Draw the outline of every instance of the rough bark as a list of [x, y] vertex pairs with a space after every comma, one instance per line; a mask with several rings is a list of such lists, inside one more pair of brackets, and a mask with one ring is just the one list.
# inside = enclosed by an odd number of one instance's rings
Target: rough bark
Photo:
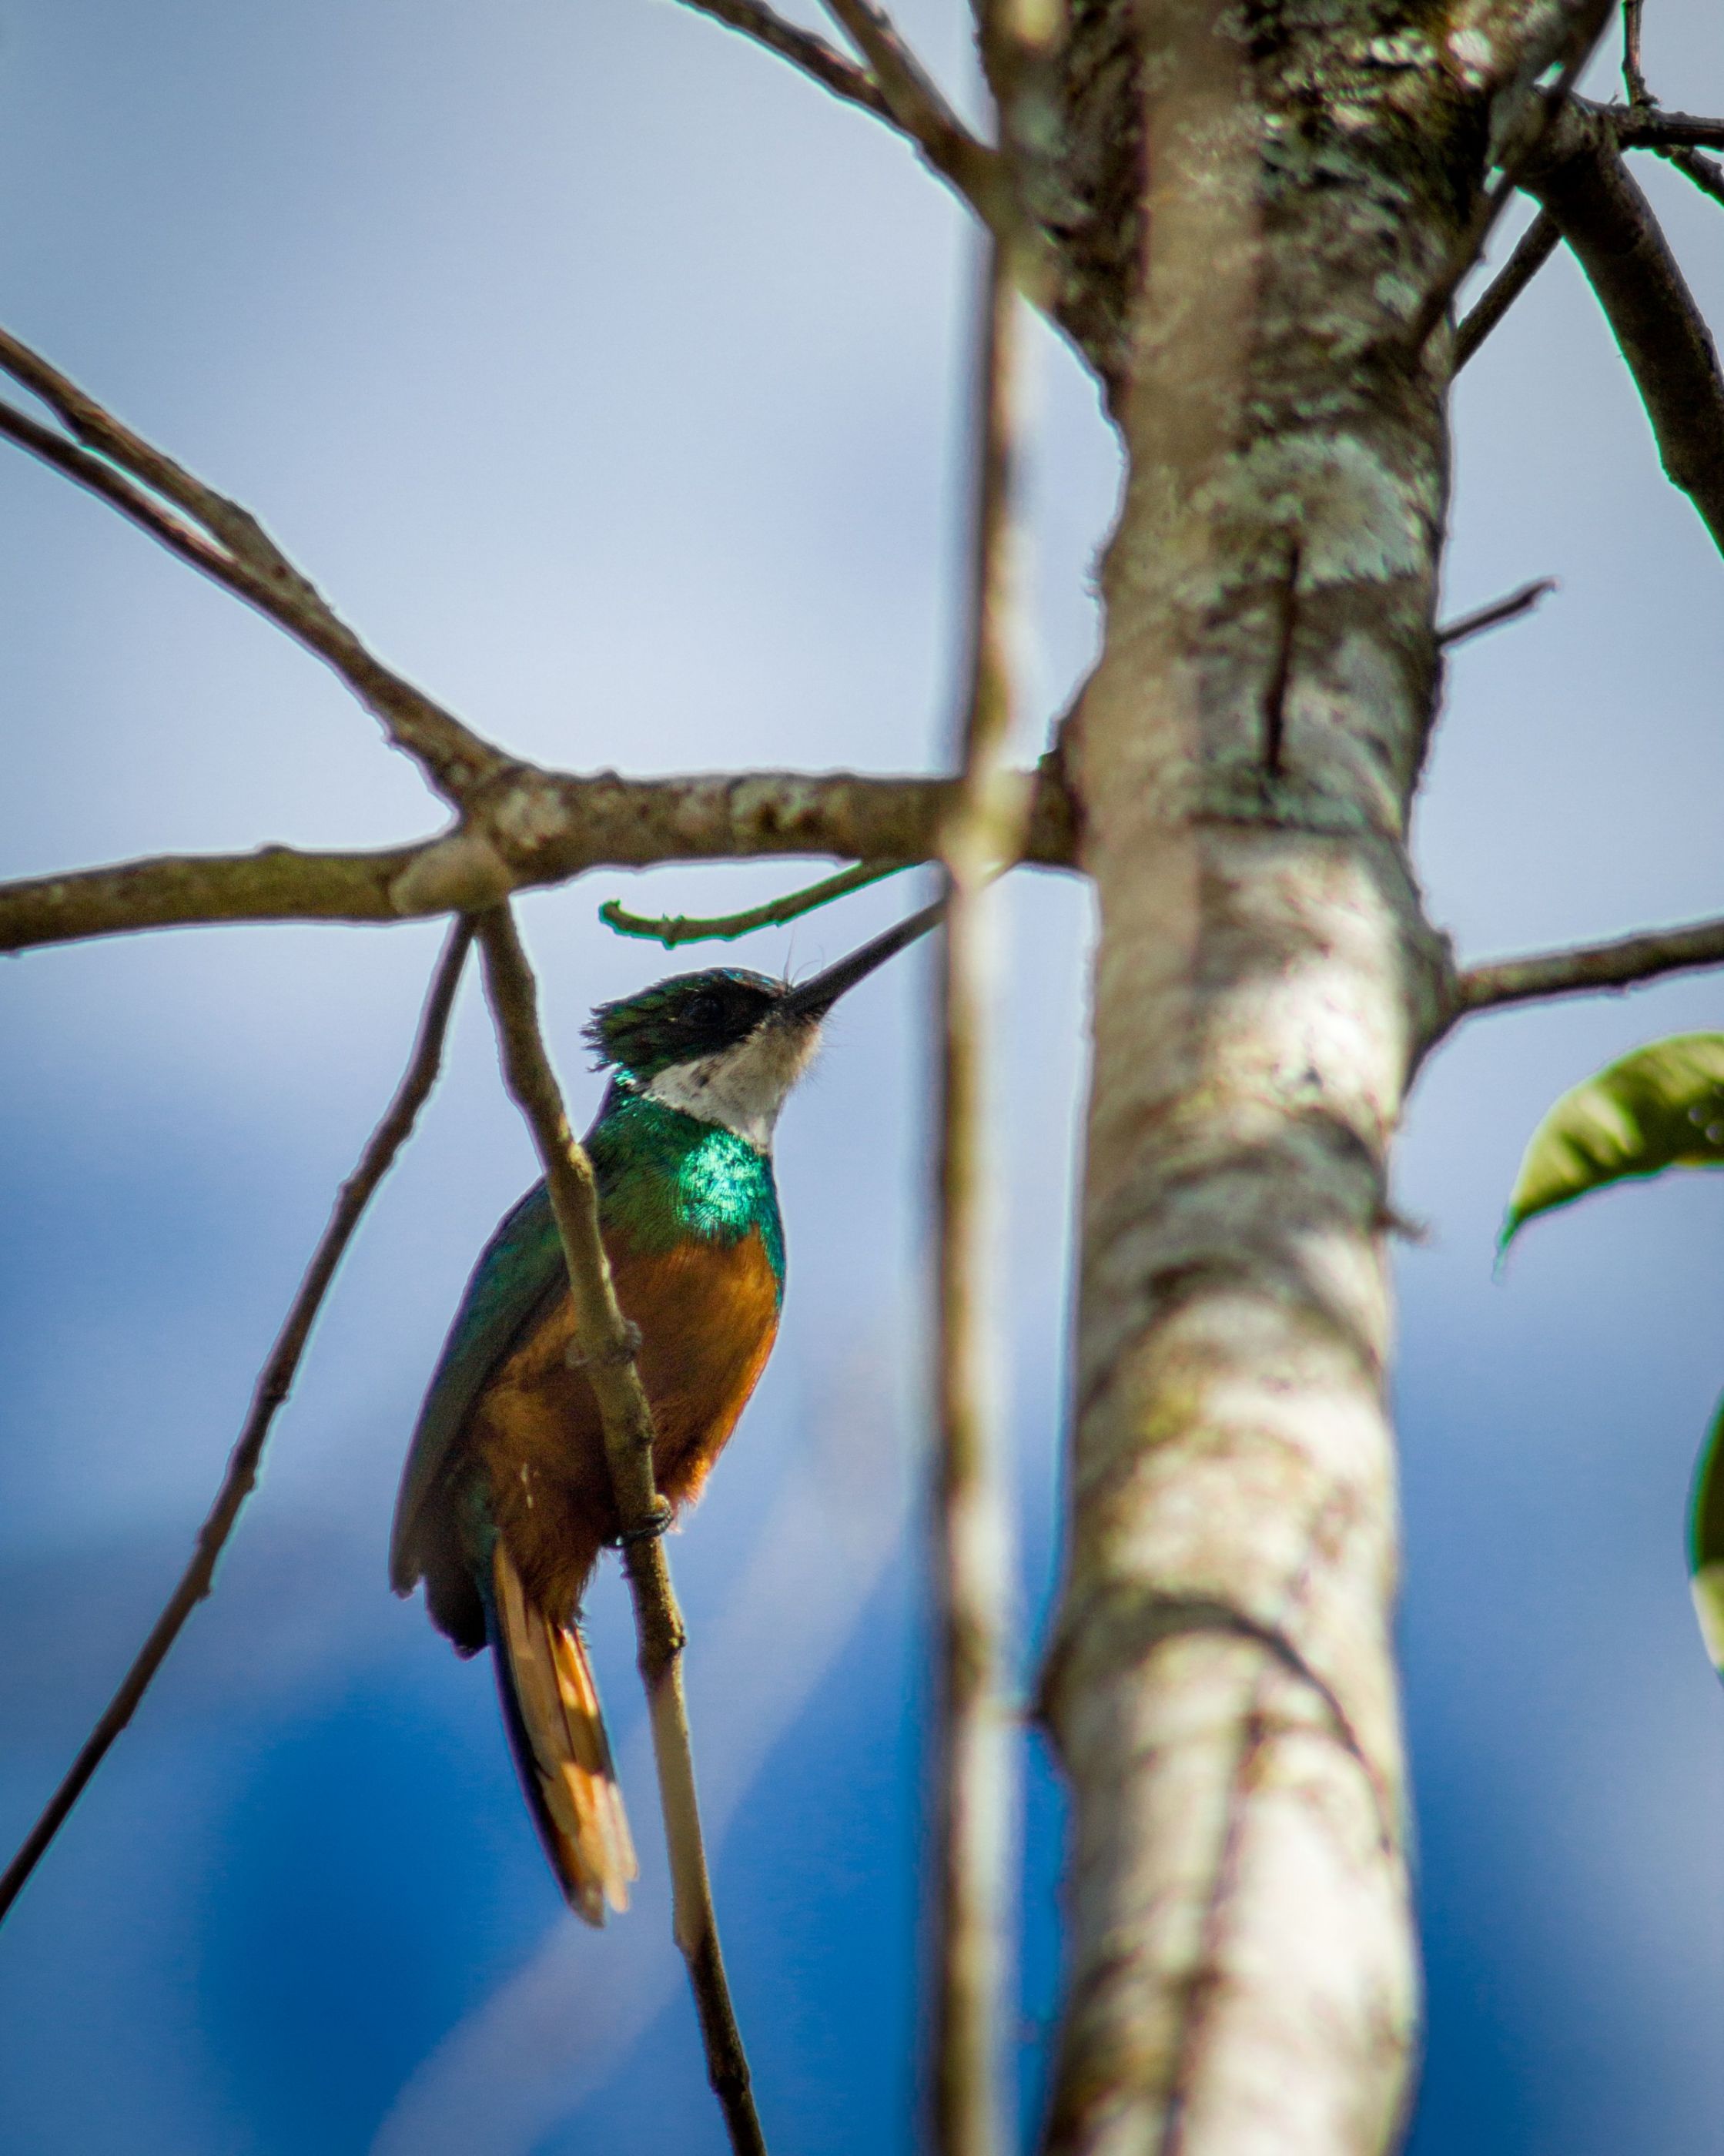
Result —
[[1070, 321], [1106, 378], [1127, 455], [1128, 485], [1104, 572], [1107, 636], [1065, 753], [1101, 916], [1075, 1369], [1073, 1545], [1044, 1701], [1075, 1801], [1069, 1999], [1049, 2144], [1060, 2152], [1364, 2156], [1393, 2140], [1404, 2104], [1419, 1995], [1403, 1837], [1403, 1763], [1391, 1632], [1398, 1556], [1393, 1441], [1385, 1405], [1387, 1159], [1412, 1063], [1443, 1011], [1443, 947], [1424, 923], [1403, 843], [1437, 687], [1432, 607], [1445, 501], [1447, 331], [1420, 354], [1405, 330], [1451, 262], [1482, 182], [1490, 90], [1516, 80], [1511, 50], [1445, 49], [1389, 5], [1263, 8], [1239, 42], [1210, 0], [1095, 0], [1076, 9], [1070, 72], [1075, 183], [1093, 204]]

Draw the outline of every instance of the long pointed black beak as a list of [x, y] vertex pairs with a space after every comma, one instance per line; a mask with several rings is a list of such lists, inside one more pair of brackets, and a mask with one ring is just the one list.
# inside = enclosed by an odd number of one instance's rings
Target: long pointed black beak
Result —
[[893, 927], [819, 974], [790, 991], [778, 1007], [781, 1016], [803, 1019], [822, 1019], [839, 998], [871, 973], [936, 925], [947, 910], [944, 897]]

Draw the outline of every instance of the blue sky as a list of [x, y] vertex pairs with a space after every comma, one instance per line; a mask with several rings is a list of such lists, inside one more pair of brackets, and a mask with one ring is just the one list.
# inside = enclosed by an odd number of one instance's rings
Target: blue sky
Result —
[[[549, 763], [642, 770], [751, 764], [928, 767], [947, 735], [961, 524], [967, 233], [941, 191], [884, 132], [664, 0], [11, 9], [0, 38], [0, 235], [8, 325], [257, 511], [382, 652], [484, 731]], [[216, 1599], [182, 1648], [0, 1938], [0, 2149], [5, 2156], [620, 2156], [721, 2147], [649, 1856], [641, 1907], [593, 1936], [562, 1917], [514, 1791], [484, 1666], [465, 1665], [387, 1589], [384, 1555], [394, 1477], [441, 1332], [490, 1224], [532, 1173], [470, 997], [458, 1017], [449, 1079], [355, 1249]], [[1724, 987], [1679, 983], [1629, 999], [1499, 1017], [1450, 1043], [1420, 1079], [1399, 1172], [1409, 1716], [1432, 2011], [1419, 2156], [1609, 2156], [1715, 2148], [1724, 2069], [1724, 1704], [1692, 1635], [1680, 1519], [1692, 1453], [1724, 1377], [1724, 1237], [1717, 1183], [1698, 1176], [1539, 1224], [1501, 1279], [1491, 1241], [1520, 1147], [1543, 1106], [1608, 1055], [1660, 1031], [1724, 1024]], [[203, 931], [28, 956], [0, 971], [0, 1835], [23, 1832], [178, 1569], [338, 1177], [387, 1095], [437, 941], [434, 930]], [[920, 959], [880, 975], [844, 1007], [820, 1069], [786, 1116], [781, 1154], [792, 1290], [776, 1359], [709, 1498], [674, 1547], [731, 1967], [775, 2143], [801, 2156], [911, 2145], [925, 1653], [917, 1542], [926, 983]], [[1459, 400], [1452, 612], [1554, 573], [1563, 588], [1532, 621], [1463, 653], [1420, 812], [1418, 856], [1435, 917], [1480, 955], [1719, 909], [1720, 565], [1675, 495], [1595, 309], [1560, 259], [1467, 374]], [[0, 873], [185, 848], [387, 843], [436, 822], [435, 805], [316, 664], [98, 507], [19, 459], [0, 483]], [[1084, 895], [1068, 880], [1022, 878], [1010, 905], [1001, 1154], [1008, 1168], [1008, 1371], [1021, 1500], [1025, 1669], [1055, 1565], [1066, 1240], [1083, 1020]], [[1095, 632], [1088, 582], [1116, 477], [1110, 441], [1078, 370], [1046, 340], [1035, 434], [1033, 720], [1079, 676]], [[664, 872], [537, 896], [525, 906], [562, 1070], [582, 1110], [593, 1100], [577, 1029], [590, 1003], [649, 978], [655, 957], [594, 923], [598, 898], [703, 911], [779, 887], [775, 869]], [[1024, 2077], [1037, 2087], [1057, 1943], [1059, 1801], [1034, 1752], [1027, 1799]], [[1670, 0], [1648, 28], [1655, 85], [1691, 110], [1724, 103], [1716, 12]], [[614, 1582], [595, 1596], [594, 1629], [639, 1837], [654, 1842]], [[1724, 320], [1720, 214], [1660, 170], [1646, 176], [1715, 321]], [[875, 893], [742, 954], [766, 966], [830, 957], [908, 896]], [[901, 14], [949, 80], [964, 64], [954, 0]]]

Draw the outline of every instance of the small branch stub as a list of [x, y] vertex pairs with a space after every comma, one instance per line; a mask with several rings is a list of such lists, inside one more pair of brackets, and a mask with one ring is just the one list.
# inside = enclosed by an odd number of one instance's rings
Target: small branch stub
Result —
[[1437, 632], [1437, 642], [1444, 650], [1453, 649], [1481, 634], [1518, 619], [1535, 609], [1547, 596], [1558, 588], [1556, 578], [1543, 578], [1527, 583], [1515, 592], [1442, 626]]

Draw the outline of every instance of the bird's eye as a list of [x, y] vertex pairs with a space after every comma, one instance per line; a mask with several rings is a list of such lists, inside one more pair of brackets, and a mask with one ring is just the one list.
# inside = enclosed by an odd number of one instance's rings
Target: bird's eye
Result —
[[689, 1022], [704, 1027], [716, 1023], [721, 1015], [720, 998], [710, 991], [698, 993], [687, 1006], [685, 1015]]

